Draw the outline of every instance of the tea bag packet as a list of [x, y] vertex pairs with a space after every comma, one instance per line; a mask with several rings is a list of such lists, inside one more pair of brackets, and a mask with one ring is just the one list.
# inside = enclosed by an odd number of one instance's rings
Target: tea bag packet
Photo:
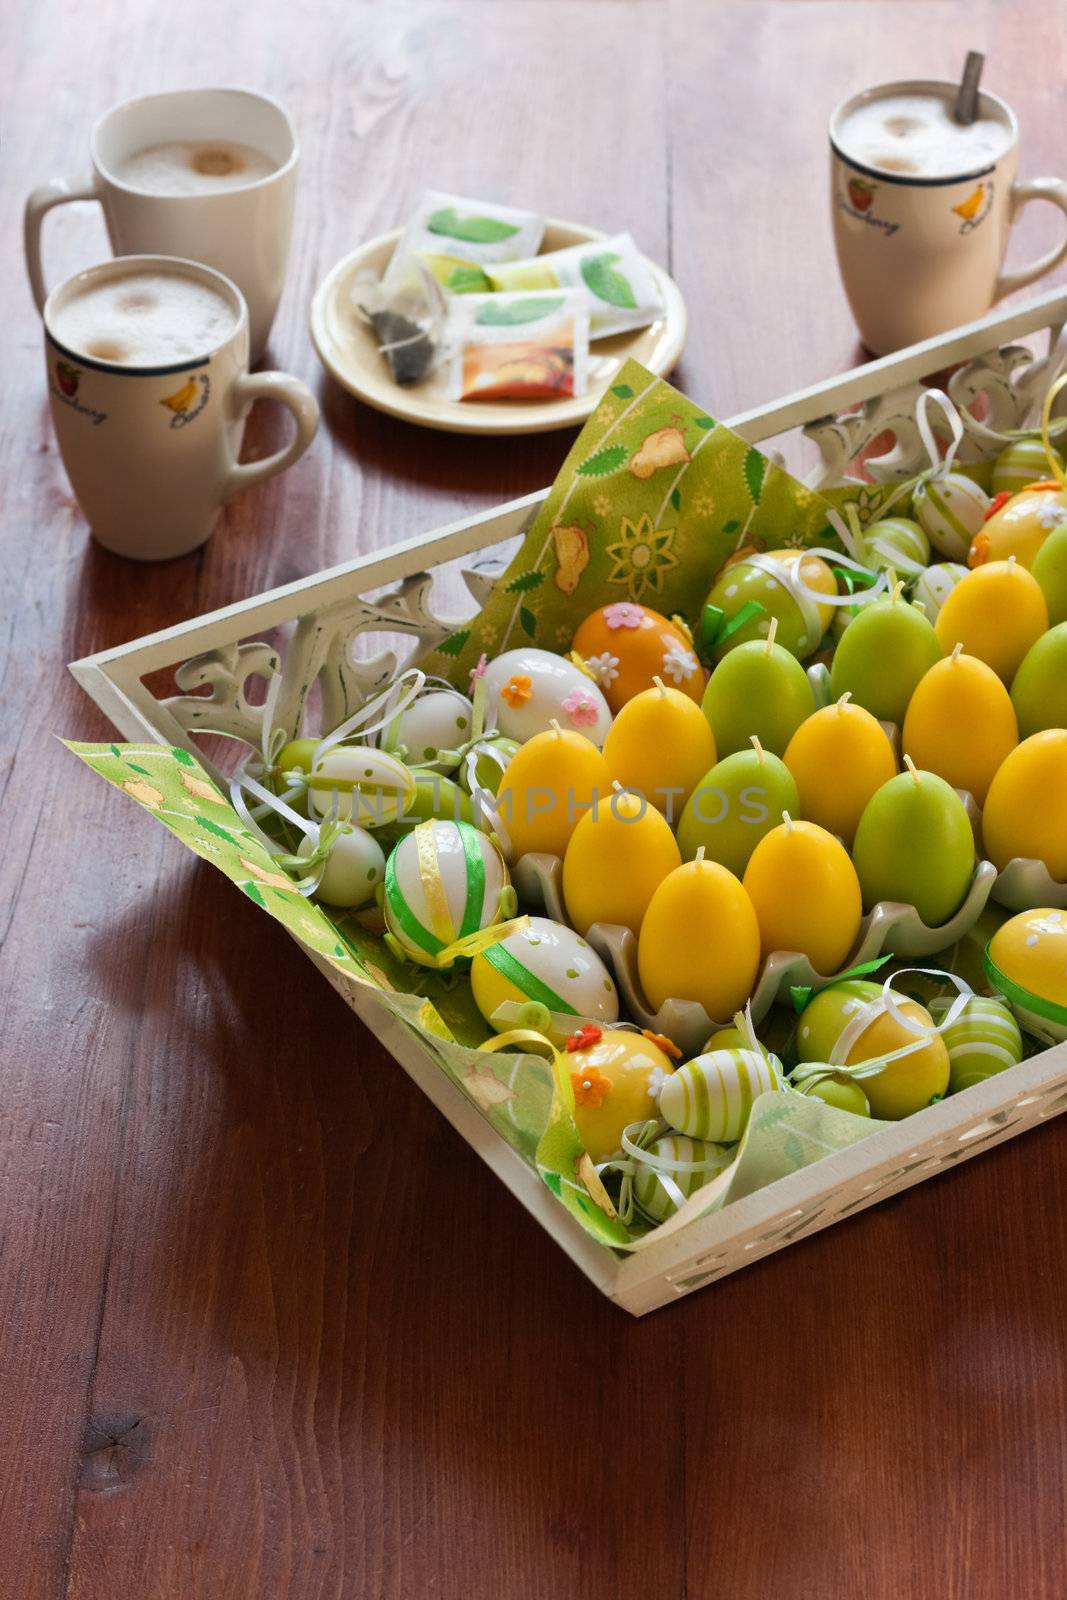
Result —
[[431, 272], [423, 265], [414, 262], [413, 268], [392, 285], [370, 281], [358, 283], [352, 288], [352, 302], [359, 316], [370, 325], [394, 382], [402, 386], [418, 384], [439, 366], [446, 353], [442, 342], [447, 312], [445, 296]]
[[422, 259], [440, 284], [449, 293], [487, 292], [492, 288], [483, 270], [490, 264], [511, 261], [535, 254], [541, 243], [545, 220], [534, 212], [472, 200], [429, 189], [423, 193], [395, 249], [382, 282], [392, 286], [409, 274], [413, 260]]
[[650, 324], [661, 314], [662, 308], [656, 281], [628, 232], [607, 239], [592, 241], [529, 259], [487, 266], [486, 271], [494, 290], [511, 291], [560, 287], [586, 289], [590, 304], [590, 336], [593, 340]]
[[558, 399], [583, 395], [587, 384], [589, 326], [588, 297], [582, 290], [467, 295], [452, 304], [447, 331], [451, 354], [448, 393], [452, 400], [475, 401]]

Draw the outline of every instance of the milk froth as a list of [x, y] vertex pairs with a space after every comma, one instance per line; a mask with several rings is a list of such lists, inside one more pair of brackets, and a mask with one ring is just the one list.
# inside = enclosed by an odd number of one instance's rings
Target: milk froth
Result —
[[944, 178], [972, 173], [992, 165], [1008, 148], [1013, 137], [1010, 126], [993, 116], [979, 117], [968, 126], [955, 122], [949, 94], [916, 91], [888, 94], [857, 105], [839, 120], [834, 130], [835, 141], [845, 157], [880, 172], [925, 178]]
[[277, 164], [260, 150], [234, 141], [183, 140], [151, 146], [136, 152], [114, 167], [119, 181], [141, 191], [164, 196], [204, 195], [243, 187], [267, 177], [277, 169]]
[[178, 273], [153, 270], [99, 280], [63, 301], [49, 317], [54, 338], [70, 351], [85, 358], [134, 367], [166, 366], [207, 355], [226, 339], [237, 323], [237, 314], [227, 298], [201, 280]]

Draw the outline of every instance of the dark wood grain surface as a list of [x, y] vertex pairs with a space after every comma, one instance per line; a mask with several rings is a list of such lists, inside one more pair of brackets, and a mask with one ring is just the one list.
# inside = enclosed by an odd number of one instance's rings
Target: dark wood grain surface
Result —
[[[491, 443], [420, 432], [361, 408], [322, 377], [305, 331], [311, 291], [339, 254], [397, 222], [424, 182], [634, 232], [647, 251], [670, 264], [689, 302], [691, 335], [678, 380], [723, 416], [850, 365], [860, 357], [832, 262], [823, 126], [838, 97], [878, 78], [952, 73], [969, 45], [987, 51], [989, 80], [1021, 113], [1024, 173], [1063, 171], [1064, 6], [1039, 0], [457, 0], [453, 3], [263, 0], [257, 5], [6, 0], [1, 57], [4, 348], [0, 469], [3, 607], [0, 1168], [0, 1578], [2, 1600], [380, 1600], [527, 1600], [629, 1593], [655, 1600], [1052, 1600], [1067, 1591], [1066, 1123], [1051, 1125], [639, 1323], [601, 1300], [432, 1109], [295, 949], [223, 882], [76, 764], [50, 736], [104, 737], [108, 728], [64, 672], [67, 661], [542, 485], [556, 473], [568, 436]], [[133, 92], [208, 81], [262, 85], [291, 107], [304, 149], [294, 259], [269, 358], [316, 385], [325, 417], [316, 445], [291, 473], [234, 504], [203, 553], [155, 570], [123, 563], [90, 544], [50, 438], [36, 319], [16, 245], [24, 191], [53, 174], [84, 172], [91, 120]], [[52, 278], [104, 254], [100, 216], [86, 205], [48, 222], [46, 252]], [[1032, 207], [1013, 250], [1022, 259], [1053, 238], [1056, 219]], [[262, 407], [248, 430], [253, 453], [274, 448], [285, 423]]]

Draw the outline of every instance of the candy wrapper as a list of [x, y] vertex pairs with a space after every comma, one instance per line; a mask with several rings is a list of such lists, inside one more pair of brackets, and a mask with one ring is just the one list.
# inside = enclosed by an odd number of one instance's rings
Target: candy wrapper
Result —
[[466, 296], [453, 304], [448, 323], [448, 339], [451, 351], [449, 398], [457, 401], [554, 399], [584, 395], [587, 381], [589, 315], [587, 295], [580, 291], [511, 293]]
[[588, 293], [590, 304], [590, 337], [595, 340], [647, 325], [660, 315], [662, 309], [656, 282], [628, 232], [617, 236], [486, 269], [493, 290], [506, 291], [563, 288], [584, 288]]
[[413, 259], [421, 257], [443, 288], [451, 294], [490, 290], [484, 271], [488, 264], [512, 261], [537, 253], [544, 232], [544, 219], [533, 212], [465, 198], [434, 190], [425, 190], [396, 247], [383, 280], [387, 288], [396, 285], [409, 273]]

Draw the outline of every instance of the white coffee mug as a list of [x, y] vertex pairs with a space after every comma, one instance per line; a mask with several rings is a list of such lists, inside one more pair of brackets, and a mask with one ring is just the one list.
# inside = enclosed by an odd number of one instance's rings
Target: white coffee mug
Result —
[[[52, 291], [43, 308], [45, 354], [51, 414], [61, 453], [74, 493], [98, 542], [114, 553], [144, 561], [174, 558], [196, 549], [208, 539], [223, 504], [236, 494], [284, 470], [303, 454], [316, 433], [320, 413], [313, 394], [296, 378], [279, 372], [248, 373], [249, 331], [247, 307], [237, 287], [225, 277], [202, 264], [160, 256], [120, 257], [77, 274]], [[164, 367], [125, 365], [87, 357], [61, 343], [54, 334], [55, 321], [69, 298], [100, 282], [122, 278], [138, 271], [172, 273], [201, 282], [223, 296], [233, 309], [234, 319], [222, 343]], [[237, 464], [250, 405], [261, 398], [278, 401], [290, 410], [296, 422], [295, 436], [285, 448], [258, 462]]]
[[[283, 285], [292, 229], [298, 149], [293, 128], [283, 107], [266, 95], [241, 89], [223, 88], [169, 92], [130, 100], [108, 111], [93, 127], [90, 145], [93, 174], [83, 182], [55, 179], [34, 191], [26, 202], [24, 221], [25, 256], [32, 290], [40, 311], [47, 296], [41, 260], [41, 232], [44, 215], [55, 207], [76, 200], [100, 200], [113, 250], [116, 255], [157, 254], [198, 260], [225, 274], [238, 285], [248, 304], [251, 322], [251, 360], [258, 361], [265, 347]], [[262, 152], [276, 167], [266, 178], [211, 193], [162, 194], [140, 189], [118, 178], [116, 169], [145, 148], [182, 140], [238, 142]]]
[[1067, 185], [1054, 177], [1015, 182], [1019, 155], [1018, 124], [1008, 104], [984, 91], [979, 94], [979, 115], [1002, 124], [1006, 142], [1001, 154], [946, 177], [924, 177], [865, 165], [843, 148], [840, 131], [848, 116], [863, 104], [890, 96], [933, 95], [954, 101], [958, 85], [920, 79], [879, 85], [850, 97], [837, 107], [830, 120], [831, 174], [834, 238], [844, 287], [864, 345], [879, 356], [984, 316], [995, 302], [1053, 269], [1067, 254], [1067, 239], [1021, 271], [1002, 270], [1011, 227], [1028, 201], [1042, 198], [1067, 213]]

